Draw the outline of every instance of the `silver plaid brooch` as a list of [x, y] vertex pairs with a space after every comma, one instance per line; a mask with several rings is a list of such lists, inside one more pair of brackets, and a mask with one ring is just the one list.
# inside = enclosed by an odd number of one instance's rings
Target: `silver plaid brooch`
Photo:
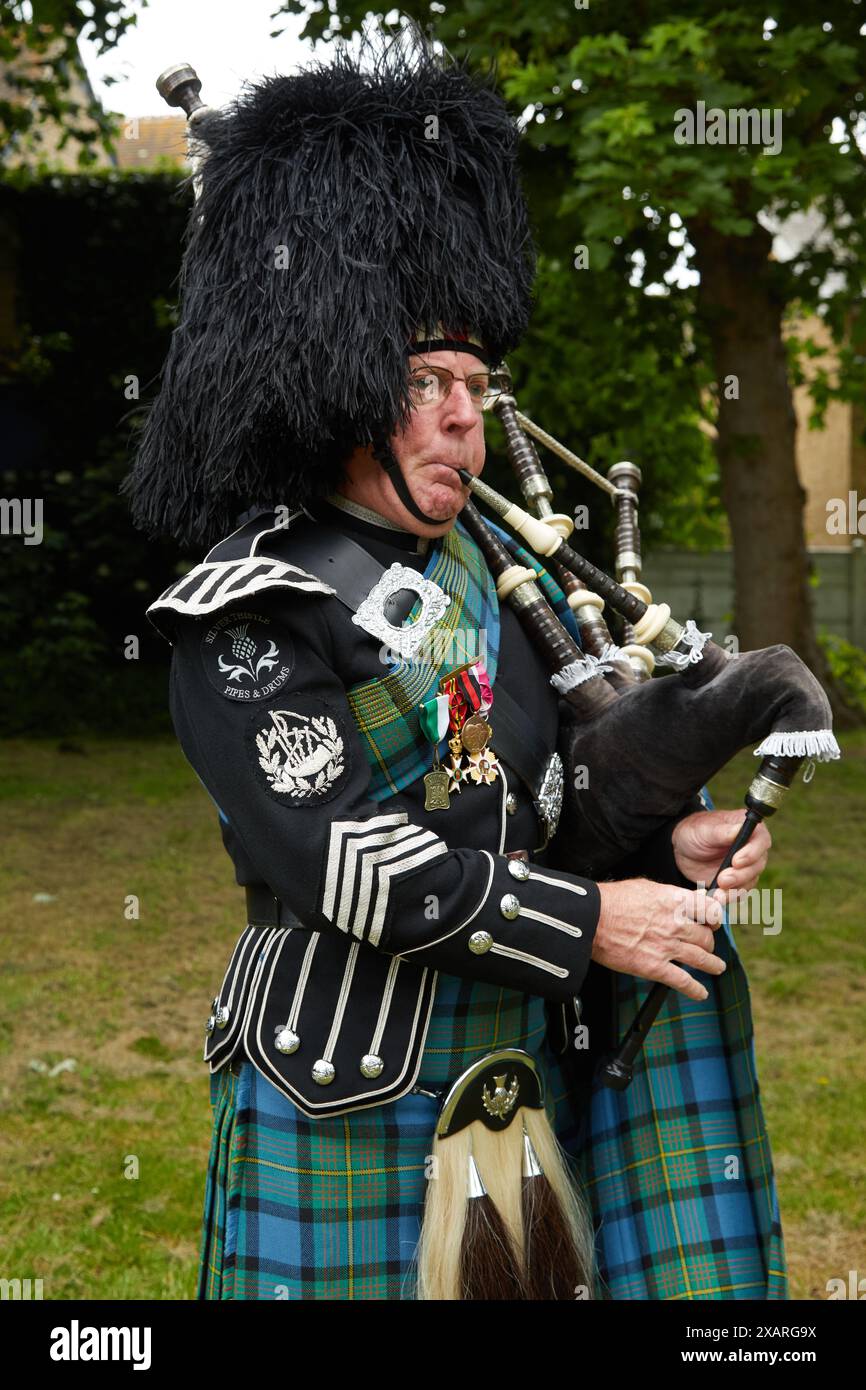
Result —
[[[405, 660], [414, 657], [435, 625], [439, 622], [451, 601], [450, 597], [432, 581], [424, 578], [414, 569], [395, 562], [383, 574], [353, 614], [352, 622], [389, 647]], [[395, 626], [385, 617], [384, 608], [387, 601], [400, 590], [408, 590], [417, 594], [421, 601], [421, 610], [414, 622], [402, 627]]]

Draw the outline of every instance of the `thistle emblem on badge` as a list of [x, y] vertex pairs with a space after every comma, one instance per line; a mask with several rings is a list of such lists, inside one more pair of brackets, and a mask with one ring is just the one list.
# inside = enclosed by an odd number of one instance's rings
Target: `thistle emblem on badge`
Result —
[[289, 710], [270, 710], [271, 725], [260, 730], [256, 737], [260, 766], [266, 774], [269, 785], [274, 792], [300, 798], [325, 795], [345, 769], [344, 746], [335, 722], [326, 715], [309, 717]]
[[494, 1076], [494, 1088], [491, 1093], [485, 1085], [482, 1094], [482, 1101], [485, 1109], [490, 1116], [503, 1120], [508, 1116], [516, 1103], [520, 1089], [518, 1080], [516, 1076], [512, 1078], [510, 1084], [506, 1085], [507, 1075]]
[[268, 615], [245, 612], [220, 613], [203, 634], [201, 648], [204, 669], [212, 686], [224, 697], [238, 703], [262, 700], [274, 695], [286, 684], [294, 669], [294, 648], [290, 635], [271, 620]]
[[227, 628], [224, 635], [232, 639], [231, 652], [235, 659], [234, 663], [224, 661], [223, 656], [218, 657], [219, 670], [226, 673], [230, 681], [240, 681], [249, 676], [254, 684], [260, 682], [262, 671], [269, 671], [278, 664], [279, 650], [275, 642], [269, 638], [267, 649], [253, 665], [252, 659], [258, 650], [258, 645], [248, 634], [249, 623], [243, 623], [234, 628]]

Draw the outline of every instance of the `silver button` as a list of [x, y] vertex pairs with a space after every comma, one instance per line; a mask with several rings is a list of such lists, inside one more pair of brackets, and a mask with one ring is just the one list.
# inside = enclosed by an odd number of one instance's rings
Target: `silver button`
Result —
[[493, 939], [490, 933], [486, 931], [477, 931], [470, 936], [468, 943], [470, 951], [476, 954], [482, 954], [488, 951], [491, 947], [493, 943]]
[[317, 1084], [322, 1085], [327, 1085], [331, 1083], [335, 1076], [335, 1068], [332, 1063], [324, 1059], [320, 1059], [313, 1066], [311, 1072], [312, 1077]]
[[508, 861], [508, 871], [512, 877], [521, 881], [527, 880], [530, 875], [530, 866], [526, 861], [518, 859], [513, 859]]
[[282, 1053], [287, 1055], [295, 1052], [298, 1048], [300, 1044], [300, 1039], [298, 1034], [293, 1030], [287, 1027], [283, 1027], [278, 1032], [275, 1041], [276, 1048]]
[[230, 1016], [230, 1010], [228, 1006], [223, 1006], [216, 1011], [215, 1019], [216, 1027], [222, 1030], [227, 1026]]
[[211, 1008], [211, 1012], [216, 1014], [219, 1008], [219, 995], [213, 997]]
[[206, 1021], [205, 1030], [207, 1035], [209, 1036], [213, 1033], [216, 1023], [215, 1015], [211, 1014]]
[[519, 899], [514, 894], [510, 893], [504, 895], [500, 902], [500, 910], [502, 915], [509, 920], [514, 920], [519, 915], [520, 905]]
[[384, 1067], [384, 1062], [382, 1058], [374, 1054], [366, 1054], [361, 1058], [360, 1069], [362, 1074], [365, 1078], [372, 1079], [379, 1077]]
[[506, 798], [505, 806], [507, 814], [512, 815], [516, 814], [518, 803], [517, 796], [513, 793], [509, 793]]

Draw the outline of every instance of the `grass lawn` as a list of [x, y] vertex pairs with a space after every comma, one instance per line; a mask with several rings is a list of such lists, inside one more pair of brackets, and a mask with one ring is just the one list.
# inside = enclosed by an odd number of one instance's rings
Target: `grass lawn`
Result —
[[[207, 1069], [200, 1060], [204, 1021], [230, 949], [243, 925], [243, 898], [220, 840], [216, 811], [173, 741], [86, 740], [81, 751], [60, 752], [55, 741], [5, 741], [0, 757], [4, 852], [0, 873], [4, 1028], [0, 1034], [0, 1277], [42, 1279], [45, 1299], [193, 1297], [200, 1215], [210, 1133]], [[866, 944], [860, 916], [866, 888], [866, 734], [846, 737], [842, 763], [819, 767], [811, 785], [796, 784], [772, 829], [776, 847], [761, 886], [782, 889], [783, 925], [779, 935], [765, 936], [757, 925], [735, 931], [751, 980], [763, 1100], [774, 1151], [794, 1297], [825, 1298], [827, 1279], [866, 1274], [866, 1194], [862, 1185], [866, 1091], [862, 1049], [866, 1019]], [[746, 753], [711, 786], [717, 806], [738, 806], [755, 763]], [[138, 898], [138, 919], [126, 916], [128, 896]], [[50, 1072], [69, 1058], [75, 1067]]]

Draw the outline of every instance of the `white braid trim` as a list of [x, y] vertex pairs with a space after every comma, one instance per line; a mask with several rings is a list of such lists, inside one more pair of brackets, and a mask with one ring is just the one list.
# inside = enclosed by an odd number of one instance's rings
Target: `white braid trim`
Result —
[[695, 664], [702, 659], [703, 649], [706, 643], [712, 637], [712, 632], [702, 632], [698, 630], [693, 620], [688, 619], [678, 645], [688, 647], [688, 651], [671, 650], [657, 657], [659, 664], [668, 665], [677, 670], [683, 670], [687, 665]]
[[587, 681], [600, 676], [610, 671], [611, 666], [587, 653], [583, 658], [574, 661], [565, 667], [559, 672], [552, 675], [550, 679], [551, 685], [563, 695]]
[[780, 731], [770, 734], [754, 751], [755, 756], [775, 755], [780, 756], [810, 756], [822, 762], [839, 759], [842, 753], [831, 729], [809, 731]]

